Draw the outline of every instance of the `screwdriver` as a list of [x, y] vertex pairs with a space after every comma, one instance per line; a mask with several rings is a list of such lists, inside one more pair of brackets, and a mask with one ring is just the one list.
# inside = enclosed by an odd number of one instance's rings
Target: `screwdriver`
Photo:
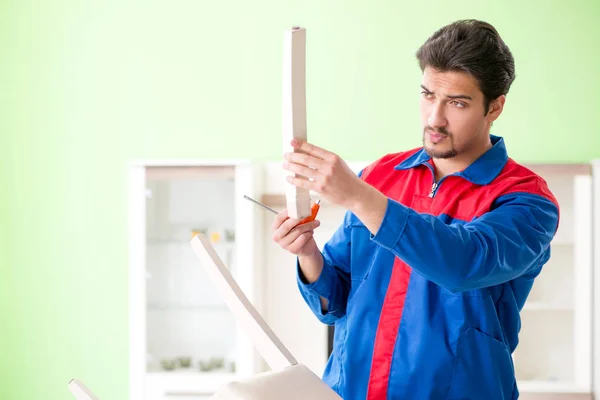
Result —
[[[308, 222], [313, 221], [316, 217], [320, 208], [320, 200], [317, 200], [312, 204], [311, 209], [311, 215], [299, 221], [298, 225], [307, 223]], [[253, 199], [246, 195], [244, 195], [244, 198], [270, 211], [275, 214], [279, 214], [279, 212], [254, 199]], [[286, 220], [290, 218], [287, 216]]]

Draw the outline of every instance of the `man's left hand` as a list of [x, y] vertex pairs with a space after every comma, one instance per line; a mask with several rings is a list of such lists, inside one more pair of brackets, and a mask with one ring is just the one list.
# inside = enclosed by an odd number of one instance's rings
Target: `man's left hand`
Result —
[[300, 188], [312, 190], [318, 193], [326, 200], [331, 203], [348, 209], [352, 208], [365, 189], [365, 184], [348, 166], [338, 155], [304, 141], [293, 139], [291, 145], [300, 153], [292, 152], [284, 154], [284, 169], [307, 178], [307, 179], [291, 176], [286, 177], [288, 182]]

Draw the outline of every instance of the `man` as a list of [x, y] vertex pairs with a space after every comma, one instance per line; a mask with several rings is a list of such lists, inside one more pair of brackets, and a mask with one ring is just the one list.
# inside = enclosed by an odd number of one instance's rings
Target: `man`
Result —
[[285, 155], [284, 168], [310, 179], [287, 178], [292, 185], [317, 191], [323, 198], [348, 210], [342, 224], [320, 252], [312, 236], [319, 221], [296, 226], [297, 220], [285, 220], [285, 210], [275, 219], [273, 239], [282, 247], [298, 256], [298, 285], [305, 300], [322, 323], [335, 324], [334, 348], [322, 378], [346, 400], [424, 399], [517, 399], [519, 395], [511, 355], [518, 343], [519, 314], [535, 279], [550, 256], [549, 245], [558, 227], [559, 207], [544, 180], [508, 157], [503, 138], [489, 134], [491, 125], [500, 115], [515, 74], [512, 54], [492, 26], [479, 20], [458, 21], [435, 32], [416, 53], [423, 73], [420, 105], [423, 128], [423, 148], [385, 155], [355, 175], [337, 155], [308, 143], [293, 144], [304, 152]]

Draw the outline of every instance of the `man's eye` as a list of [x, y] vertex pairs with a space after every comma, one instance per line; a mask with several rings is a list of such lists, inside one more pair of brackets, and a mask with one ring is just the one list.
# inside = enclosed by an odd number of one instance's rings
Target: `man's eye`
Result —
[[462, 102], [454, 101], [450, 102], [455, 105], [459, 108], [465, 108], [466, 106], [466, 104]]
[[422, 96], [427, 98], [430, 97], [432, 94], [430, 92], [422, 91], [421, 94], [424, 95]]

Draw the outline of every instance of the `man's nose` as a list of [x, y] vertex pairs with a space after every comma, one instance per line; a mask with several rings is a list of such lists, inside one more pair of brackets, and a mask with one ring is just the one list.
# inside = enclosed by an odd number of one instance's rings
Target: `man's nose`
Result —
[[440, 104], [437, 104], [432, 107], [428, 120], [428, 124], [433, 128], [439, 128], [447, 126], [447, 120], [444, 114], [444, 110]]

